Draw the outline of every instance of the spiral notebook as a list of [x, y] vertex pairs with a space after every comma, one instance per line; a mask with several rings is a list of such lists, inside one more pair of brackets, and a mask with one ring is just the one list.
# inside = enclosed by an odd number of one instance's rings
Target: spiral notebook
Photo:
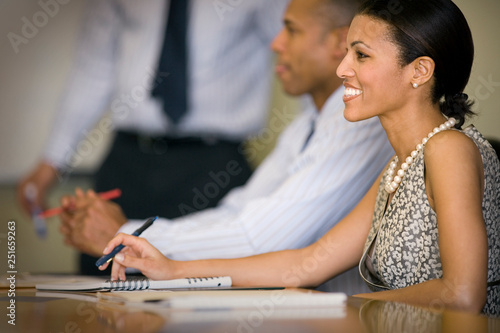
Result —
[[164, 289], [197, 288], [218, 288], [231, 287], [232, 283], [230, 276], [223, 276], [221, 277], [187, 278], [168, 280], [161, 280], [157, 281], [146, 278], [138, 278], [121, 281], [117, 281], [105, 280], [93, 282], [83, 282], [48, 284], [36, 284], [36, 290], [65, 291], [77, 291], [86, 292], [109, 291], [133, 291], [131, 290]]

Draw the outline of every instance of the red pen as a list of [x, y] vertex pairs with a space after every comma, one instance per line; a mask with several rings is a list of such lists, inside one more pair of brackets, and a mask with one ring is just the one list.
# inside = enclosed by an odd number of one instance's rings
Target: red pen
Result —
[[[111, 200], [120, 197], [122, 193], [120, 189], [114, 189], [109, 191], [98, 193], [99, 197], [105, 200]], [[39, 217], [46, 218], [58, 215], [63, 211], [62, 207], [59, 207], [55, 208], [49, 209], [43, 212], [38, 215]]]

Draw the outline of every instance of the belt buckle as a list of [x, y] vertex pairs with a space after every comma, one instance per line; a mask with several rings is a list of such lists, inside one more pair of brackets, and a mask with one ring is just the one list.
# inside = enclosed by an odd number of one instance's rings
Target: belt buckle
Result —
[[148, 136], [139, 135], [138, 138], [138, 144], [139, 148], [143, 153], [148, 154], [161, 155], [165, 153], [168, 149], [168, 145], [166, 141], [164, 139], [160, 138], [156, 138]]

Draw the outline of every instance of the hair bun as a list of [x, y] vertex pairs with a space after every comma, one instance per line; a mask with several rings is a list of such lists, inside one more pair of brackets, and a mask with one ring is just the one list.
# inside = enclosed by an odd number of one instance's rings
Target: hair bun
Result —
[[456, 100], [462, 101], [466, 101], [470, 98], [469, 97], [466, 93], [458, 93], [454, 95], [453, 94], [453, 99]]
[[473, 105], [473, 101], [469, 101], [469, 96], [464, 93], [457, 93], [453, 95], [445, 95], [445, 101], [441, 105], [441, 109], [442, 113], [449, 117], [454, 117], [457, 121], [455, 128], [460, 129], [465, 122], [465, 116], [471, 113], [471, 106]]

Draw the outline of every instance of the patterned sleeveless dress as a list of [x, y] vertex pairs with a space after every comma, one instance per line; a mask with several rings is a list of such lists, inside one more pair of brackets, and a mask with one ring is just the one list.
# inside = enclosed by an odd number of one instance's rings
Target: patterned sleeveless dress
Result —
[[[384, 189], [384, 175], [378, 191], [371, 229], [365, 244], [364, 253], [359, 265], [360, 274], [373, 291], [402, 288], [442, 277], [442, 269], [438, 242], [437, 215], [430, 206], [426, 193], [424, 177], [424, 148], [407, 171], [389, 206], [386, 207], [389, 195]], [[475, 142], [481, 154], [484, 167], [485, 187], [482, 207], [488, 240], [488, 276], [487, 301], [482, 313], [495, 316], [500, 316], [500, 165], [497, 155], [491, 146], [475, 128], [471, 126], [461, 131]], [[441, 307], [445, 304], [437, 302], [432, 306]]]

